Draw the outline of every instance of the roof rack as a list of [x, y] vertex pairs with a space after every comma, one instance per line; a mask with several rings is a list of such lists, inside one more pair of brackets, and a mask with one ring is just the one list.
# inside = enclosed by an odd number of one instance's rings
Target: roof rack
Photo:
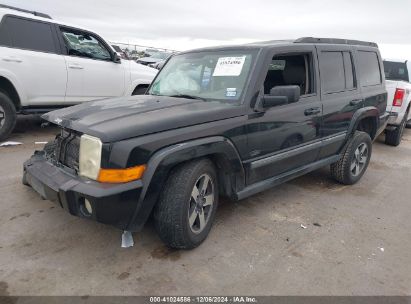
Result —
[[379, 48], [377, 44], [373, 42], [369, 42], [356, 40], [341, 39], [335, 38], [325, 38], [307, 37], [303, 37], [298, 39], [297, 39], [293, 42], [296, 43], [314, 43], [321, 44], [319, 43], [330, 44], [342, 44], [353, 45], [368, 46], [375, 47]]
[[45, 18], [50, 19], [52, 19], [49, 15], [42, 13], [34, 11], [27, 10], [11, 6], [2, 4], [0, 4], [0, 8], [5, 8], [14, 10], [26, 13], [32, 14], [36, 16]]

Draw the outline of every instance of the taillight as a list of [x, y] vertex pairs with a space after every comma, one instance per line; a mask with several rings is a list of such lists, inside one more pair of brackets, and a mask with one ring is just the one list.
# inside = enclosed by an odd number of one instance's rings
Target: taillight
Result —
[[405, 91], [406, 90], [397, 88], [395, 92], [393, 103], [393, 106], [401, 107], [402, 105], [405, 94]]

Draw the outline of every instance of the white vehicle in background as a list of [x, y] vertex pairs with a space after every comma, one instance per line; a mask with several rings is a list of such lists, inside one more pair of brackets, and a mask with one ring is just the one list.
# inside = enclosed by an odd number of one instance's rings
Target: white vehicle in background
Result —
[[144, 66], [129, 60], [123, 60], [107, 42], [95, 33], [53, 20], [47, 15], [0, 4], [0, 140], [5, 139], [12, 131], [16, 122], [17, 114], [31, 114], [44, 113], [57, 108], [65, 107], [87, 101], [105, 98], [143, 94], [157, 73], [156, 69]]
[[411, 93], [411, 62], [407, 60], [406, 61], [396, 60], [383, 60], [386, 82], [386, 88], [388, 93], [387, 110], [390, 114], [390, 118], [385, 132], [386, 134], [385, 143], [389, 145], [396, 146], [400, 144], [405, 126], [406, 127], [411, 127], [411, 113], [410, 109]]

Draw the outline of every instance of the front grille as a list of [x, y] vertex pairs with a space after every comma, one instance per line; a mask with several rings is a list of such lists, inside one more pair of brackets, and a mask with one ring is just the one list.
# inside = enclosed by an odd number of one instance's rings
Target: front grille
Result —
[[77, 171], [78, 171], [79, 167], [79, 158], [80, 140], [80, 136], [72, 132], [62, 130], [61, 134], [57, 136], [55, 140], [47, 145], [44, 149], [48, 158], [54, 162], [61, 164]]

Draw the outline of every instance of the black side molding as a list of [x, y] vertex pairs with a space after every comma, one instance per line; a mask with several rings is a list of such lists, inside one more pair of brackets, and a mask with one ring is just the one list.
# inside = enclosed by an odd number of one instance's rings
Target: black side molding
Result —
[[273, 154], [273, 155], [255, 160], [250, 163], [250, 169], [254, 169], [265, 166], [265, 165], [276, 162], [281, 161], [289, 157], [296, 156], [317, 148], [321, 148], [333, 143], [342, 141], [347, 137], [347, 132], [341, 132], [341, 133], [334, 135], [329, 136], [315, 142], [306, 144], [298, 147], [294, 147], [290, 149], [283, 152]]
[[260, 192], [283, 183], [290, 180], [307, 173], [320, 168], [326, 166], [339, 160], [340, 155], [336, 155], [310, 164], [282, 174], [260, 182], [251, 185], [236, 193], [236, 200], [241, 200]]

